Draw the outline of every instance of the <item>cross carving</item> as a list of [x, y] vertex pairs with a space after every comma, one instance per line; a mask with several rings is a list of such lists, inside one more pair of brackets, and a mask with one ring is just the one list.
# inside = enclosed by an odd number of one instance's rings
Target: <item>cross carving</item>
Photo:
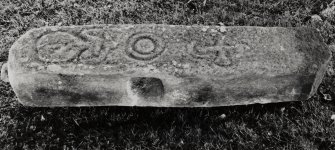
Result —
[[202, 46], [198, 46], [196, 41], [192, 41], [187, 47], [188, 50], [192, 56], [192, 57], [202, 59], [210, 59], [214, 57], [214, 64], [224, 67], [230, 66], [233, 64], [232, 59], [232, 54], [233, 54], [235, 50], [235, 46], [230, 46], [226, 44], [223, 43], [223, 40], [218, 40], [216, 44], [213, 46], [206, 46], [208, 47]]

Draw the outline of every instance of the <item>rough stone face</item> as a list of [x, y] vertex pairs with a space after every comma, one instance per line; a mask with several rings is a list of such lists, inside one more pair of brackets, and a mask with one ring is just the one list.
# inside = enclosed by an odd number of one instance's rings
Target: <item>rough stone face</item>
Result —
[[8, 76], [8, 72], [7, 63], [1, 62], [0, 61], [1, 75], [1, 80], [5, 82], [9, 82]]
[[309, 28], [253, 27], [192, 26], [145, 24], [147, 25], [108, 25], [86, 26], [50, 27], [39, 28], [31, 30], [25, 34], [12, 46], [9, 56], [8, 67], [9, 81], [21, 103], [31, 106], [148, 106], [173, 107], [205, 107], [277, 102], [301, 100], [305, 100], [314, 94], [324, 75], [330, 56], [329, 49], [316, 30]]

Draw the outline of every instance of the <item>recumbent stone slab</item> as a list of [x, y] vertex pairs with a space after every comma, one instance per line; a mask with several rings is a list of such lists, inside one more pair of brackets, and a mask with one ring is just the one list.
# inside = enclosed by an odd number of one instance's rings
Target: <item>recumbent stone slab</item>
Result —
[[305, 100], [315, 93], [325, 73], [330, 56], [330, 51], [316, 30], [309, 28], [254, 27], [193, 26], [146, 24], [138, 25], [107, 25], [46, 27], [30, 30], [17, 41], [10, 50], [8, 65], [9, 80], [20, 102], [25, 105], [34, 106], [154, 106], [162, 107], [206, 107], [290, 101]]

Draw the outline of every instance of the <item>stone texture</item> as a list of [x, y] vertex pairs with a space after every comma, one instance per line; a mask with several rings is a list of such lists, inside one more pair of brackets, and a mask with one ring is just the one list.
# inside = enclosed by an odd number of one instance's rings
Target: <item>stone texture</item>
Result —
[[86, 26], [46, 27], [30, 30], [19, 39], [12, 47], [9, 55], [8, 68], [9, 80], [20, 102], [30, 106], [150, 106], [171, 107], [205, 107], [277, 102], [305, 100], [314, 94], [323, 77], [330, 59], [329, 49], [316, 30], [309, 28], [253, 27], [194, 26], [161, 25], [148, 24], [144, 25], [106, 25]]
[[7, 63], [1, 62], [0, 61], [1, 75], [1, 80], [5, 82], [9, 82], [8, 75], [8, 70]]

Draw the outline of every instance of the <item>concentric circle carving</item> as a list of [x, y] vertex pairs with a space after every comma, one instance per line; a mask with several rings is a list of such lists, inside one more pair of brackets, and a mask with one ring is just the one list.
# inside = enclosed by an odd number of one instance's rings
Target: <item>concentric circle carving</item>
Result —
[[126, 48], [126, 52], [128, 56], [134, 59], [141, 60], [151, 60], [157, 57], [164, 51], [164, 47], [163, 40], [159, 37], [151, 33], [139, 33], [130, 37], [128, 41], [128, 47]]

